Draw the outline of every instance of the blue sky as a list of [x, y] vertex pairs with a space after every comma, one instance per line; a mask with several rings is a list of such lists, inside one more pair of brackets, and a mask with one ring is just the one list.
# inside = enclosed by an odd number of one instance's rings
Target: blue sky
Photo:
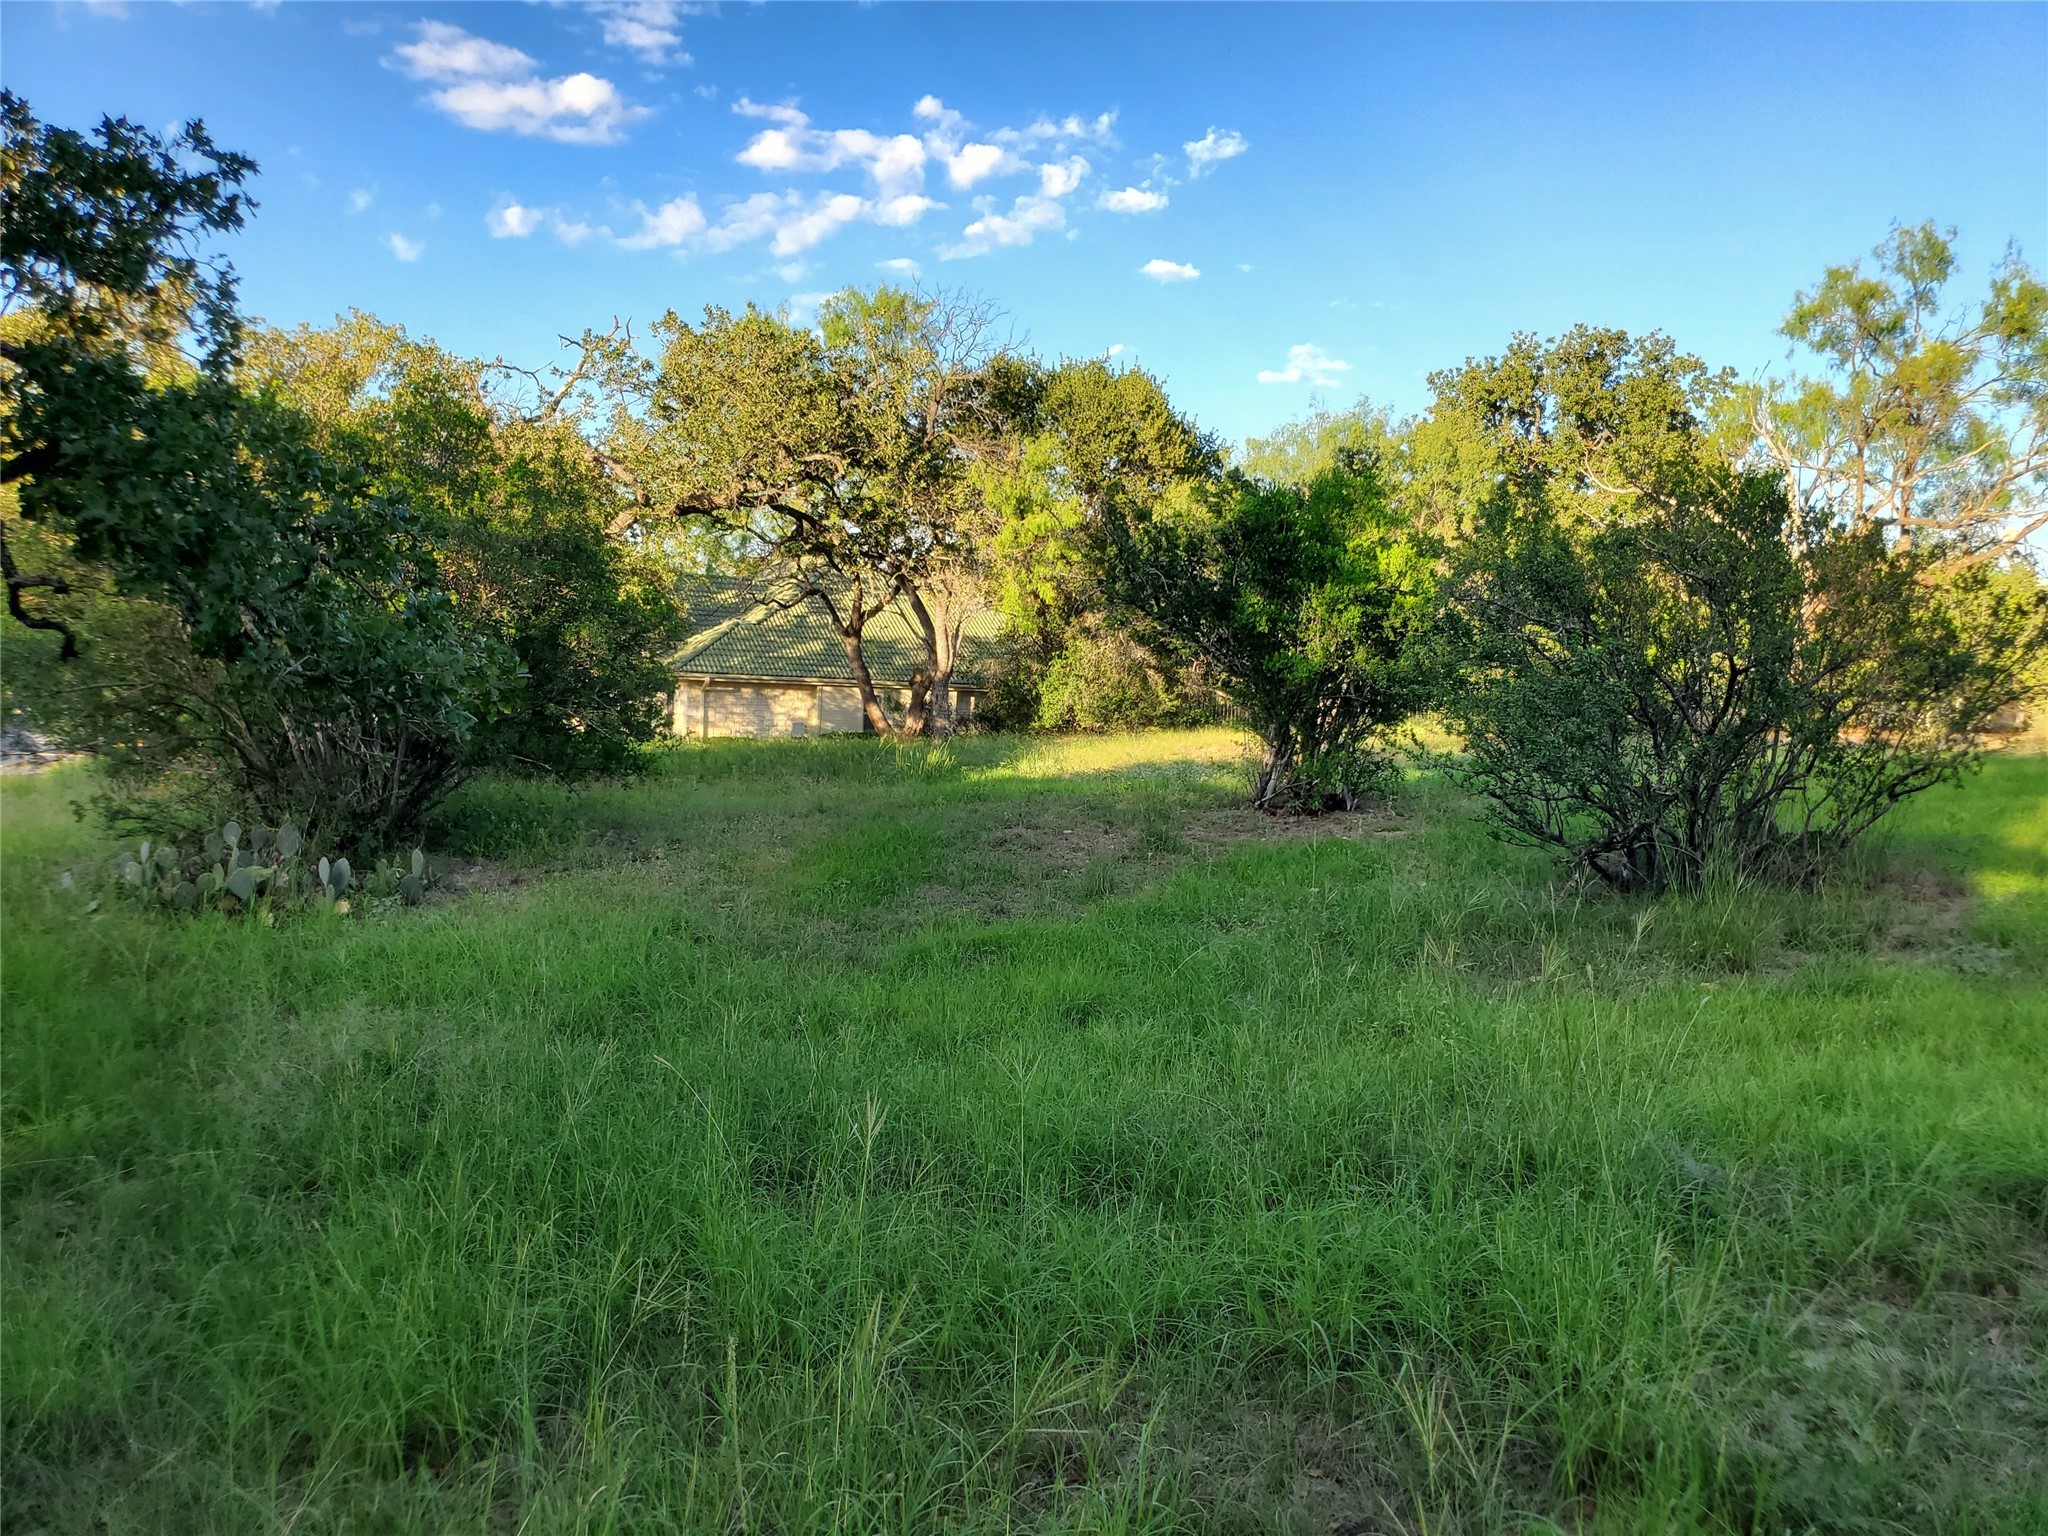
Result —
[[1019, 337], [1047, 355], [1116, 353], [1154, 370], [1203, 425], [1238, 439], [1305, 409], [1366, 394], [1406, 412], [1426, 404], [1428, 371], [1581, 320], [1666, 331], [1713, 362], [1753, 372], [1782, 362], [1775, 326], [1794, 290], [1874, 244], [1897, 219], [1958, 225], [1973, 287], [2015, 239], [2039, 268], [2048, 252], [2048, 6], [968, 6], [148, 4], [121, 5], [8, 4], [0, 12], [0, 77], [46, 119], [81, 126], [110, 111], [160, 126], [194, 115], [261, 163], [260, 213], [232, 247], [248, 310], [285, 324], [361, 307], [464, 352], [543, 363], [563, 332], [756, 299], [803, 313], [821, 292], [903, 276], [978, 292], [1007, 311]]

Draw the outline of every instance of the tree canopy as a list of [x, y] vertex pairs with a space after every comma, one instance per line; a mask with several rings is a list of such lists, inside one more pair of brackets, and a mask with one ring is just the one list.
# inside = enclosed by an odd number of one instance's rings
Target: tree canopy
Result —
[[1746, 388], [1739, 399], [1764, 461], [1779, 472], [1811, 506], [1850, 528], [1880, 527], [1904, 546], [1930, 540], [1945, 550], [1973, 556], [2012, 554], [2048, 526], [2048, 287], [2016, 251], [2008, 251], [1980, 301], [1954, 295], [1958, 267], [1953, 231], [1925, 224], [1895, 228], [1870, 261], [1829, 267], [1815, 287], [1798, 294], [1781, 331], [1819, 370]]
[[906, 603], [925, 641], [926, 664], [914, 681], [904, 729], [919, 732], [929, 707], [945, 729], [951, 719], [949, 687], [962, 627], [979, 598], [966, 545], [980, 498], [971, 470], [1004, 429], [1006, 398], [992, 312], [973, 301], [886, 288], [837, 295], [825, 305], [815, 333], [751, 306], [739, 315], [712, 307], [695, 326], [670, 311], [652, 326], [653, 357], [623, 372], [606, 452], [641, 518], [694, 518], [713, 525], [744, 569], [773, 575], [784, 599], [819, 602], [839, 634], [871, 725], [884, 733], [895, 728], [872, 681], [862, 641], [867, 624], [894, 602]]

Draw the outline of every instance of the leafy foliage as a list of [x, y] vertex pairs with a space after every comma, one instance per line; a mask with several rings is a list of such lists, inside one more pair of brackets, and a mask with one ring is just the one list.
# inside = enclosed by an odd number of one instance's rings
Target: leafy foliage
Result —
[[1503, 477], [1539, 478], [1570, 491], [1556, 509], [1563, 515], [1594, 518], [1639, 487], [1660, 485], [1719, 448], [1709, 437], [1733, 382], [1729, 371], [1714, 371], [1658, 333], [1637, 337], [1616, 329], [1582, 326], [1549, 341], [1518, 333], [1504, 353], [1431, 375], [1435, 403], [1413, 429], [1401, 494], [1405, 512], [1420, 528], [1453, 541], [1473, 531], [1479, 510]]
[[[502, 670], [496, 647], [458, 627], [419, 519], [317, 448], [303, 416], [271, 394], [245, 392], [232, 375], [241, 339], [230, 273], [191, 254], [203, 234], [237, 227], [246, 207], [236, 189], [254, 166], [214, 151], [198, 124], [167, 143], [123, 120], [102, 123], [98, 141], [42, 126], [11, 96], [6, 99], [7, 286], [13, 303], [1, 385], [7, 478], [52, 555], [98, 571], [97, 598], [146, 599], [176, 621], [107, 629], [164, 642], [168, 654], [142, 658], [133, 685], [55, 702], [52, 723], [127, 742], [123, 765], [140, 778], [203, 759], [248, 804], [270, 819], [301, 818], [325, 840], [379, 843], [403, 834], [459, 778], [476, 719], [492, 709]], [[59, 661], [76, 654], [76, 635], [59, 620]], [[173, 349], [182, 327], [199, 345], [193, 358]], [[147, 689], [168, 676], [183, 683], [175, 694]]]
[[1362, 396], [1353, 406], [1336, 411], [1317, 406], [1298, 418], [1282, 423], [1265, 436], [1249, 438], [1233, 462], [1247, 474], [1256, 478], [1300, 485], [1336, 465], [1342, 451], [1373, 451], [1388, 460], [1396, 450], [1403, 432], [1387, 408], [1375, 406]]
[[1356, 805], [1387, 773], [1380, 738], [1422, 702], [1422, 676], [1412, 659], [1414, 638], [1425, 623], [1431, 580], [1426, 555], [1393, 517], [1377, 460], [1348, 452], [1303, 488], [1229, 478], [1215, 488], [1192, 486], [1141, 517], [1112, 523], [1115, 551], [1109, 579], [1111, 596], [1169, 650], [1207, 666], [1265, 747], [1253, 798], [1260, 809], [1313, 812]]
[[1629, 891], [1698, 888], [1713, 877], [1812, 881], [1900, 800], [1960, 774], [1979, 754], [1977, 731], [2026, 688], [2026, 670], [2048, 640], [2048, 606], [1993, 583], [1987, 571], [1944, 584], [1929, 580], [1929, 557], [1888, 551], [1878, 530], [1799, 523], [1778, 477], [1722, 471], [1696, 472], [1667, 493], [1637, 497], [1613, 517], [1580, 519], [1570, 488], [1536, 476], [1509, 480], [1489, 505], [1454, 580], [1457, 661], [1448, 714], [1467, 744], [1457, 772], [1491, 804], [1494, 823], [1511, 837], [1553, 848], [1610, 886]]
[[1737, 401], [1766, 461], [1778, 468], [1813, 510], [1852, 528], [1880, 527], [1903, 544], [1933, 539], [1957, 553], [2010, 555], [2048, 524], [2048, 287], [2014, 250], [1995, 271], [1983, 301], [1965, 305], [1947, 297], [1957, 269], [1953, 231], [1926, 224], [1896, 228], [1875, 251], [1871, 269], [1859, 263], [1829, 267], [1818, 284], [1797, 296], [1782, 333], [1816, 360], [1825, 372], [1743, 390]]
[[[1113, 552], [1112, 523], [1147, 515], [1165, 499], [1221, 472], [1219, 446], [1172, 407], [1158, 381], [1139, 369], [1115, 369], [1100, 359], [1018, 370], [1010, 385], [1021, 436], [977, 465], [975, 472], [985, 511], [977, 552], [991, 601], [1007, 620], [1016, 661], [998, 692], [999, 708], [1023, 722], [1070, 722], [1087, 729], [1207, 717], [1214, 712], [1214, 692], [1188, 676], [1184, 664], [1150, 650], [1109, 613], [1103, 578]], [[1115, 699], [1087, 700], [1080, 690], [1099, 684], [1114, 691]]]
[[1042, 729], [1096, 732], [1123, 731], [1206, 723], [1217, 715], [1215, 692], [1202, 686], [1200, 668], [1176, 667], [1163, 661], [1129, 634], [1093, 621], [1074, 625], [1038, 680], [1034, 723]]
[[357, 311], [328, 328], [262, 333], [253, 338], [245, 374], [303, 410], [328, 454], [358, 467], [379, 493], [412, 509], [433, 547], [438, 577], [464, 630], [498, 644], [516, 663], [498, 711], [478, 728], [470, 762], [571, 775], [618, 772], [637, 763], [636, 748], [654, 735], [669, 678], [665, 659], [686, 632], [682, 613], [661, 571], [630, 542], [610, 536], [618, 499], [574, 424], [557, 411], [520, 412], [490, 388], [490, 371]]
[[1547, 344], [1520, 336], [1507, 354], [1434, 377], [1438, 397], [1416, 449], [1421, 498], [1464, 535], [1453, 564], [1448, 711], [1467, 737], [1463, 776], [1493, 804], [1495, 824], [1511, 836], [1560, 849], [1572, 863], [1625, 890], [1697, 886], [1715, 876], [1813, 880], [1900, 800], [1962, 771], [1975, 758], [1978, 731], [2028, 689], [2042, 644], [2043, 610], [2028, 588], [1987, 569], [1937, 573], [1938, 549], [1888, 548], [1879, 524], [1790, 500], [1783, 477], [1736, 468], [1748, 455], [1729, 380], [1659, 338], [1582, 328]]

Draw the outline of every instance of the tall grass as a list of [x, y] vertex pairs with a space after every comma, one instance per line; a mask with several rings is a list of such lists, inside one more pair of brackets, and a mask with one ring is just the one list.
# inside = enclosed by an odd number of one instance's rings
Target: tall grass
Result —
[[1862, 871], [1817, 894], [1729, 890], [1650, 905], [1583, 898], [1533, 856], [1493, 844], [1442, 784], [1415, 780], [1392, 813], [1286, 835], [1237, 811], [1237, 745], [1218, 733], [1052, 743], [965, 739], [939, 755], [833, 740], [677, 748], [642, 783], [581, 793], [480, 785], [449, 811], [442, 846], [475, 859], [473, 893], [386, 920], [253, 926], [142, 915], [94, 888], [104, 852], [62, 809], [79, 785], [59, 773], [4, 784], [4, 1500], [8, 1527], [57, 1531], [2036, 1531], [2048, 1529], [2048, 759], [2012, 759], [1912, 807]]

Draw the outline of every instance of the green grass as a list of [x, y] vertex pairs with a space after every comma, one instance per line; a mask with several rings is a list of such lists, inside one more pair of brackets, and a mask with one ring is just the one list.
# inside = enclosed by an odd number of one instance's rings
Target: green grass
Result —
[[1234, 743], [1213, 733], [1070, 743], [971, 739], [935, 751], [835, 740], [679, 748], [642, 783], [575, 794], [501, 783], [469, 790], [438, 828], [455, 894], [417, 912], [263, 927], [141, 914], [99, 886], [107, 850], [69, 815], [77, 769], [4, 782], [4, 1493], [6, 1528], [25, 1531], [2043, 1532], [2048, 1522], [2048, 757], [2010, 757], [1909, 807], [1856, 872], [1811, 896], [1736, 889], [1648, 905], [1574, 893], [1536, 855], [1495, 845], [1443, 784], [1418, 778], [1388, 814], [1283, 829], [1232, 808], [1244, 782]]

